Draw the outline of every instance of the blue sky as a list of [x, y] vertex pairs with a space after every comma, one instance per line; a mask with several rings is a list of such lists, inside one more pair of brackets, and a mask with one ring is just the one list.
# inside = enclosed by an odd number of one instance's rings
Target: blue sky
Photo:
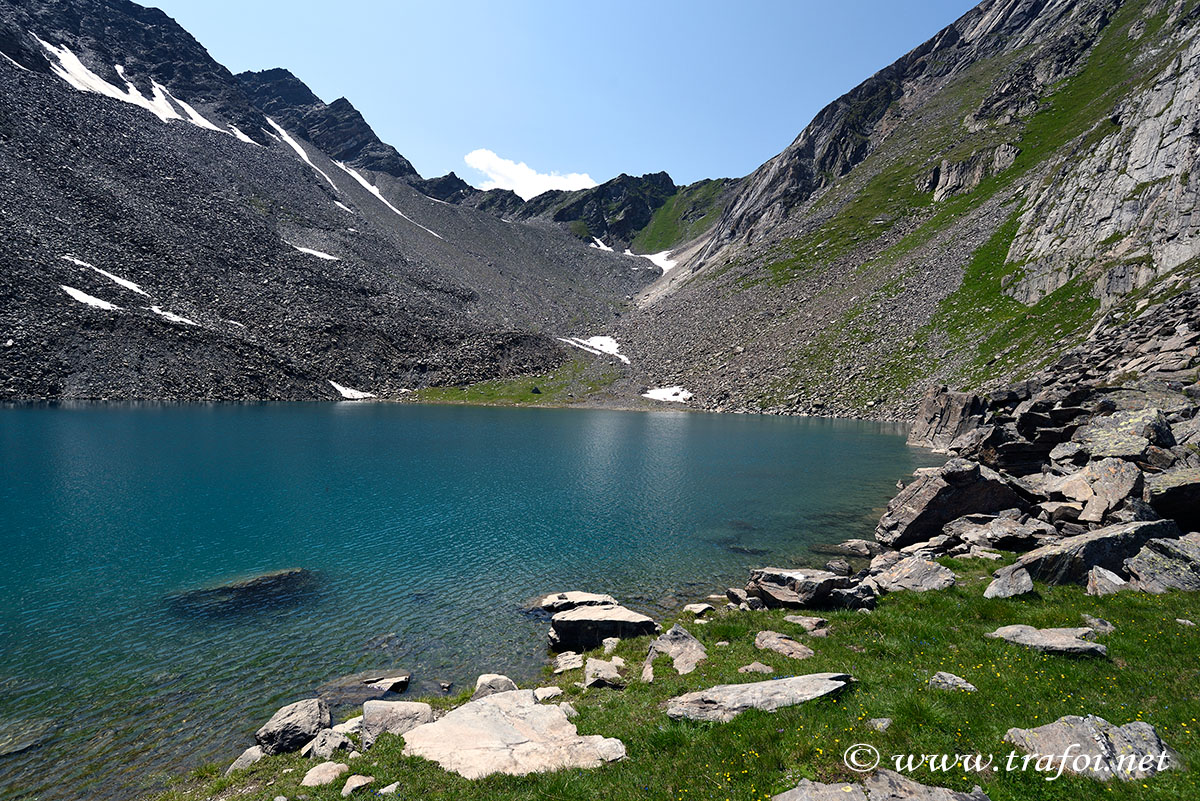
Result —
[[[486, 185], [489, 176], [468, 166], [463, 158], [477, 150], [471, 161], [493, 171], [492, 182], [524, 181], [527, 190], [552, 173], [581, 175], [602, 182], [623, 172], [637, 175], [666, 169], [679, 184], [707, 177], [744, 176], [788, 145], [820, 108], [960, 16], [975, 3], [964, 0], [725, 1], [613, 0], [602, 2], [431, 0], [420, 2], [273, 0], [161, 0], [155, 4], [175, 18], [232, 71], [286, 66], [326, 101], [348, 96], [384, 141], [394, 144], [426, 178], [453, 170], [470, 183]], [[527, 173], [511, 162], [527, 163]]]

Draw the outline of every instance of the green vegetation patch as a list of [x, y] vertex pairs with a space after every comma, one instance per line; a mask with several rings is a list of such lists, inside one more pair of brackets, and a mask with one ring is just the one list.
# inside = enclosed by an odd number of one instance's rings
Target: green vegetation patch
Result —
[[633, 240], [632, 249], [639, 253], [655, 253], [667, 250], [697, 237], [716, 224], [726, 205], [731, 182], [719, 179], [700, 181], [683, 188], [673, 195], [654, 214], [650, 222]]
[[561, 406], [576, 403], [612, 384], [619, 375], [613, 368], [603, 368], [585, 359], [573, 359], [553, 372], [487, 381], [464, 386], [430, 387], [419, 390], [410, 396], [413, 402], [426, 403], [515, 406]]

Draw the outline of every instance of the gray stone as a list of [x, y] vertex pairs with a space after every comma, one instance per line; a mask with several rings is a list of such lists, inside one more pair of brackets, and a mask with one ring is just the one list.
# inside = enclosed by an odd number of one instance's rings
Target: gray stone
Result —
[[892, 718], [882, 717], [880, 718], [875, 718], [867, 720], [867, 725], [874, 730], [880, 732], [885, 732], [892, 724]]
[[984, 591], [984, 598], [1008, 598], [1030, 593], [1034, 590], [1033, 580], [1026, 569], [1020, 567], [1013, 569], [1004, 568], [995, 572], [993, 580]]
[[1046, 653], [1081, 656], [1093, 656], [1102, 657], [1107, 655], [1107, 647], [1089, 640], [1096, 634], [1091, 628], [1059, 628], [1037, 629], [1027, 625], [1019, 624], [1002, 627], [984, 636], [1000, 639]]
[[955, 584], [955, 575], [951, 570], [934, 562], [914, 556], [904, 558], [871, 578], [882, 591], [889, 592], [906, 590], [919, 592], [945, 589]]
[[828, 630], [828, 620], [824, 618], [799, 615], [785, 615], [783, 619], [787, 622], [799, 625], [805, 629], [805, 631], [814, 636], [825, 636]]
[[358, 733], [361, 729], [362, 715], [351, 718], [340, 724], [335, 725], [331, 727], [333, 731], [343, 734], [353, 734]]
[[842, 783], [836, 784], [827, 784], [804, 779], [795, 788], [771, 797], [771, 801], [868, 801], [867, 797], [860, 785]]
[[746, 674], [747, 673], [757, 673], [768, 674], [774, 672], [774, 668], [757, 661], [738, 668], [738, 673]]
[[472, 696], [472, 701], [498, 692], [505, 692], [517, 689], [516, 683], [508, 677], [500, 674], [482, 674], [477, 679], [474, 692]]
[[433, 719], [433, 710], [427, 703], [399, 701], [368, 701], [363, 708], [362, 743], [364, 748], [370, 748], [381, 734], [386, 733], [398, 735], [403, 734], [417, 726], [427, 723]]
[[1086, 613], [1082, 613], [1081, 617], [1086, 626], [1094, 630], [1098, 636], [1105, 636], [1114, 632], [1116, 628], [1112, 623], [1102, 618], [1099, 618]]
[[1200, 591], [1200, 534], [1192, 533], [1178, 539], [1152, 539], [1134, 556], [1126, 561], [1125, 566], [1137, 588], [1145, 592], [1162, 593], [1172, 589], [1187, 591]]
[[976, 692], [977, 688], [966, 680], [954, 674], [942, 671], [938, 671], [928, 680], [928, 686], [934, 689], [945, 690], [955, 690], [969, 692]]
[[556, 656], [553, 671], [556, 675], [570, 670], [582, 669], [583, 665], [583, 656], [573, 651], [564, 651]]
[[302, 787], [319, 787], [328, 785], [334, 782], [343, 774], [349, 771], [349, 765], [330, 761], [319, 764], [308, 770], [300, 783]]
[[1158, 772], [1178, 765], [1178, 757], [1160, 738], [1154, 727], [1147, 723], [1138, 721], [1116, 726], [1097, 716], [1065, 716], [1052, 723], [1030, 729], [1011, 728], [1003, 740], [1026, 752], [1049, 755], [1071, 754], [1064, 766], [1061, 756], [1050, 768], [1053, 774], [1062, 766], [1065, 771], [1105, 781], [1115, 776], [1123, 780], [1145, 779]]
[[362, 775], [351, 775], [347, 780], [341, 792], [341, 797], [348, 797], [360, 789], [369, 785], [375, 781], [373, 777]]
[[673, 666], [679, 675], [691, 673], [701, 661], [706, 660], [707, 652], [703, 645], [693, 636], [678, 624], [651, 642], [643, 667], [642, 681], [653, 681], [653, 662], [661, 654], [671, 658]]
[[1119, 591], [1133, 589], [1132, 585], [1119, 575], [1105, 568], [1097, 566], [1088, 571], [1086, 594], [1093, 596], [1103, 596], [1113, 594]]
[[324, 683], [317, 688], [317, 695], [332, 708], [359, 707], [366, 701], [384, 698], [389, 693], [402, 693], [407, 687], [411, 676], [400, 672], [385, 672], [377, 671], [358, 672], [333, 679]]
[[876, 529], [876, 540], [890, 547], [897, 548], [925, 541], [940, 534], [947, 523], [969, 514], [997, 512], [1014, 507], [1023, 508], [1025, 504], [1009, 484], [995, 471], [964, 459], [952, 459], [934, 474], [920, 476], [891, 500]]
[[703, 615], [709, 612], [714, 611], [714, 607], [708, 603], [694, 603], [692, 604], [688, 604], [683, 607], [684, 611], [690, 612], [698, 617]]
[[983, 398], [973, 394], [947, 391], [946, 387], [934, 387], [925, 395], [918, 409], [908, 435], [908, 444], [944, 452], [956, 438], [980, 426], [988, 414], [987, 404]]
[[719, 685], [705, 690], [689, 693], [670, 699], [667, 704], [668, 717], [718, 722], [728, 722], [749, 708], [772, 711], [839, 692], [854, 678], [845, 673], [818, 673], [732, 685]]
[[256, 763], [266, 756], [260, 746], [256, 745], [248, 748], [228, 767], [224, 774], [225, 776], [229, 776], [237, 771], [244, 769]]
[[1183, 530], [1200, 530], [1200, 468], [1190, 467], [1169, 470], [1149, 477], [1146, 481], [1146, 500], [1156, 512], [1164, 517], [1174, 519]]
[[563, 695], [563, 691], [560, 687], [552, 686], [550, 687], [541, 687], [534, 690], [535, 697], [539, 702]]
[[337, 751], [353, 751], [353, 742], [343, 734], [330, 729], [325, 729], [318, 733], [312, 742], [305, 746], [308, 757], [324, 760], [330, 760]]
[[616, 599], [609, 595], [575, 591], [545, 595], [536, 603], [537, 607], [553, 614], [582, 606], [605, 605], [618, 605]]
[[621, 642], [620, 638], [610, 637], [602, 640], [603, 652], [606, 655], [610, 655], [615, 652]]
[[804, 659], [814, 655], [814, 650], [798, 642], [785, 634], [768, 630], [759, 632], [755, 639], [755, 647], [761, 650], [769, 650], [794, 659]]
[[1188, 627], [1195, 627], [1196, 623], [1195, 622], [1185, 618], [1177, 618], [1176, 621], [1178, 624]]
[[593, 768], [625, 757], [625, 746], [620, 740], [596, 735], [580, 736], [561, 705], [538, 704], [531, 690], [518, 690], [485, 697], [452, 710], [441, 718], [405, 733], [404, 754], [432, 760], [445, 769], [471, 780], [498, 773], [517, 776], [557, 770]]
[[657, 634], [660, 628], [651, 618], [618, 605], [610, 604], [579, 606], [553, 615], [549, 635], [551, 646], [556, 651], [573, 650], [584, 651], [599, 647], [606, 638], [615, 637], [623, 639]]
[[971, 515], [949, 522], [943, 530], [951, 542], [955, 541], [972, 548], [995, 549], [1011, 551], [1027, 551], [1056, 539], [1060, 536], [1055, 528], [1048, 523], [1033, 519], [1023, 521], [1012, 517], [996, 517], [980, 515]]
[[828, 571], [840, 576], [850, 576], [853, 571], [849, 563], [843, 559], [835, 559], [827, 562], [825, 566]]
[[589, 657], [585, 663], [583, 686], [590, 688], [606, 687], [616, 689], [623, 689], [625, 685], [617, 666], [614, 662]]
[[272, 755], [297, 751], [316, 736], [321, 730], [329, 728], [331, 720], [328, 705], [322, 700], [313, 698], [301, 701], [288, 705], [278, 710], [267, 723], [256, 732], [255, 739], [266, 755]]
[[1125, 560], [1135, 555], [1152, 538], [1172, 538], [1178, 536], [1178, 529], [1173, 521], [1151, 521], [1118, 524], [1063, 539], [1057, 543], [1040, 547], [1020, 557], [1015, 565], [1028, 571], [1034, 579], [1050, 584], [1085, 583], [1090, 568], [1098, 566], [1114, 571], [1121, 570]]
[[379, 789], [379, 795], [393, 795], [397, 793], [400, 787], [400, 782], [394, 782]]
[[922, 784], [910, 778], [887, 769], [880, 769], [864, 779], [864, 786], [871, 801], [989, 801], [989, 797], [977, 785], [968, 793], [951, 790], [947, 788]]
[[752, 570], [746, 592], [750, 598], [758, 598], [767, 608], [820, 606], [829, 603], [832, 591], [837, 588], [847, 588], [852, 584], [849, 578], [827, 571], [807, 569], [794, 569], [762, 568]]
[[1131, 461], [1145, 459], [1149, 445], [1168, 448], [1176, 444], [1169, 424], [1161, 411], [1153, 408], [1135, 411], [1117, 412], [1107, 417], [1094, 418], [1090, 423], [1077, 431], [1073, 439], [1096, 460], [1110, 457]]

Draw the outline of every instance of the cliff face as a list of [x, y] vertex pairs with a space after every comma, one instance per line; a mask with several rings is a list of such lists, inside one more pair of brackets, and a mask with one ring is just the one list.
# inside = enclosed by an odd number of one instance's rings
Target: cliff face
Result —
[[819, 113], [787, 149], [746, 178], [698, 253], [646, 295], [622, 332], [644, 367], [644, 383], [686, 385], [706, 408], [907, 416], [930, 383], [971, 390], [1027, 375], [1083, 339], [1103, 314], [1110, 322], [1129, 317], [1194, 284], [1200, 250], [1192, 220], [1200, 113], [1196, 106], [1197, 3], [1172, 0], [991, 1], [983, 4]]

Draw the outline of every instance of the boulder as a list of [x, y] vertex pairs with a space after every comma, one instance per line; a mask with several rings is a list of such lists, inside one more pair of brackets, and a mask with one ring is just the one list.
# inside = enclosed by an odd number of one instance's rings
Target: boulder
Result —
[[988, 412], [987, 402], [982, 398], [973, 394], [947, 391], [946, 387], [931, 389], [924, 397], [919, 406], [908, 436], [908, 445], [928, 448], [944, 453], [956, 438], [980, 426], [984, 421]]
[[1009, 598], [1033, 592], [1034, 588], [1032, 578], [1027, 570], [1018, 567], [1014, 569], [1004, 568], [995, 572], [993, 580], [984, 591], [984, 598]]
[[942, 529], [950, 540], [971, 548], [994, 549], [1023, 552], [1058, 539], [1059, 535], [1056, 529], [1049, 523], [1034, 519], [1022, 520], [1011, 516], [970, 515], [950, 522]]
[[379, 789], [379, 795], [394, 795], [398, 793], [400, 786], [400, 782], [394, 782]]
[[1163, 517], [1175, 520], [1182, 530], [1200, 530], [1200, 468], [1193, 467], [1170, 470], [1151, 476], [1146, 480], [1145, 497], [1152, 508]]
[[600, 646], [605, 638], [613, 637], [626, 638], [657, 634], [660, 628], [651, 618], [616, 604], [583, 605], [556, 613], [552, 616], [549, 637], [552, 648], [557, 651], [571, 650], [586, 651]]
[[1144, 484], [1143, 472], [1133, 463], [1114, 458], [1106, 458], [1088, 465], [1082, 469], [1069, 475], [1052, 477], [1044, 481], [1043, 490], [1053, 500], [1065, 500], [1083, 505], [1077, 520], [1089, 523], [1100, 523], [1109, 511], [1115, 509], [1131, 497], [1140, 499]]
[[1031, 648], [1040, 652], [1076, 656], [1093, 656], [1102, 657], [1107, 655], [1106, 646], [1090, 641], [1095, 635], [1094, 630], [1086, 627], [1078, 628], [1059, 628], [1037, 629], [1027, 625], [1019, 624], [1006, 626], [984, 635], [988, 637], [1002, 639], [1008, 642]]
[[851, 579], [828, 571], [807, 569], [795, 569], [761, 568], [752, 570], [746, 592], [749, 598], [757, 598], [768, 608], [790, 607], [798, 608], [830, 604], [831, 594], [834, 589], [851, 587]]
[[625, 684], [617, 665], [612, 661], [608, 661], [595, 658], [588, 658], [585, 664], [583, 686], [589, 688], [595, 688], [606, 687], [616, 689], [623, 689]]
[[944, 589], [954, 585], [956, 578], [951, 570], [932, 561], [913, 556], [904, 558], [872, 577], [873, 582], [883, 591], [888, 592], [907, 590], [919, 592]]
[[167, 596], [167, 604], [177, 614], [188, 616], [220, 616], [242, 614], [259, 610], [296, 605], [313, 597], [320, 589], [320, 580], [315, 572], [304, 568], [290, 568], [235, 579], [218, 584], [180, 592]]
[[237, 771], [242, 770], [260, 761], [265, 755], [261, 747], [257, 745], [248, 748], [228, 767], [224, 774], [225, 776], [229, 776]]
[[360, 715], [351, 718], [340, 724], [335, 725], [330, 728], [334, 731], [343, 734], [358, 734], [361, 730], [362, 716]]
[[755, 647], [761, 650], [769, 650], [794, 659], [804, 659], [814, 655], [814, 651], [785, 634], [772, 631], [761, 631], [755, 636]]
[[653, 680], [653, 662], [661, 654], [669, 656], [675, 669], [679, 675], [691, 673], [701, 661], [706, 660], [707, 652], [703, 645], [693, 636], [677, 624], [651, 643], [643, 666], [642, 681], [649, 681]]
[[980, 513], [988, 514], [1015, 507], [1024, 508], [1024, 502], [1000, 474], [977, 463], [961, 459], [953, 459], [933, 474], [920, 476], [891, 500], [876, 529], [876, 539], [887, 547], [898, 548], [927, 540], [942, 533], [944, 525], [965, 515]]
[[840, 576], [850, 576], [853, 572], [849, 563], [844, 559], [834, 559], [828, 561], [825, 566], [826, 570]]
[[406, 733], [404, 755], [420, 757], [436, 762], [443, 768], [469, 779], [476, 779], [496, 773], [519, 776], [537, 772], [593, 768], [625, 757], [625, 746], [620, 740], [596, 735], [580, 736], [561, 706], [539, 704], [531, 690], [518, 690], [493, 695], [464, 704], [434, 722], [425, 724]]
[[318, 733], [312, 742], [305, 747], [308, 751], [308, 756], [315, 759], [328, 760], [332, 758], [337, 751], [351, 751], [354, 747], [353, 742], [343, 734], [330, 729], [325, 729]]
[[1134, 588], [1131, 584], [1119, 575], [1105, 568], [1097, 566], [1088, 571], [1086, 594], [1093, 596], [1103, 596], [1113, 594], [1120, 591]]
[[818, 673], [740, 684], [715, 686], [705, 690], [689, 693], [670, 699], [667, 703], [668, 717], [717, 722], [728, 722], [748, 709], [759, 709], [767, 712], [840, 692], [854, 678], [845, 673]]
[[1134, 411], [1118, 411], [1109, 416], [1093, 418], [1091, 422], [1076, 431], [1073, 439], [1095, 460], [1112, 457], [1129, 461], [1141, 461], [1145, 459], [1151, 445], [1168, 449], [1176, 444], [1169, 424], [1161, 411], [1152, 407]]
[[582, 606], [617, 605], [617, 600], [611, 595], [574, 591], [545, 595], [537, 602], [536, 607], [552, 614]]
[[302, 787], [319, 787], [331, 784], [343, 774], [349, 771], [349, 765], [329, 761], [321, 763], [307, 771], [300, 783]]
[[1028, 571], [1034, 579], [1050, 584], [1085, 583], [1090, 568], [1098, 566], [1114, 571], [1122, 569], [1125, 560], [1135, 555], [1150, 539], [1178, 537], [1178, 529], [1173, 521], [1150, 521], [1118, 524], [1066, 538], [1056, 543], [1038, 548], [1020, 557], [1015, 565]]
[[928, 686], [934, 689], [945, 690], [954, 690], [968, 692], [976, 692], [977, 688], [966, 680], [954, 674], [942, 671], [938, 671], [928, 680]]
[[738, 668], [738, 673], [744, 674], [751, 673], [757, 673], [768, 674], [774, 672], [774, 668], [757, 661], [755, 661], [747, 665]]
[[714, 611], [714, 607], [710, 604], [706, 603], [696, 603], [692, 604], [688, 604], [683, 607], [684, 611], [689, 612], [698, 617], [703, 615], [709, 612]]
[[364, 748], [370, 748], [381, 734], [386, 733], [401, 735], [416, 727], [430, 722], [433, 718], [433, 712], [429, 704], [419, 702], [393, 701], [368, 701], [363, 708], [362, 743]]
[[351, 775], [347, 780], [341, 792], [341, 797], [346, 798], [362, 788], [367, 786], [374, 782], [374, 777], [362, 775]]
[[474, 692], [472, 696], [472, 700], [478, 699], [494, 693], [505, 692], [518, 689], [516, 683], [508, 677], [500, 674], [482, 674], [477, 679]]
[[[1114, 777], [1124, 780], [1144, 779], [1166, 769], [1178, 766], [1178, 756], [1162, 741], [1154, 727], [1142, 720], [1115, 726], [1102, 718], [1092, 715], [1085, 717], [1069, 715], [1049, 724], [1030, 729], [1011, 728], [1005, 735], [1004, 741], [1027, 753], [1058, 756], [1048, 768], [1052, 776], [1060, 769], [1106, 782]], [[1071, 755], [1065, 761], [1061, 755]]]
[[1200, 534], [1192, 533], [1178, 539], [1152, 539], [1134, 556], [1125, 562], [1127, 572], [1132, 576], [1137, 588], [1145, 592], [1162, 593], [1172, 589], [1187, 591], [1200, 591]]
[[331, 718], [328, 706], [323, 700], [313, 698], [301, 701], [288, 705], [278, 710], [255, 734], [256, 741], [266, 755], [272, 755], [297, 751], [310, 741], [322, 730], [330, 727]]

